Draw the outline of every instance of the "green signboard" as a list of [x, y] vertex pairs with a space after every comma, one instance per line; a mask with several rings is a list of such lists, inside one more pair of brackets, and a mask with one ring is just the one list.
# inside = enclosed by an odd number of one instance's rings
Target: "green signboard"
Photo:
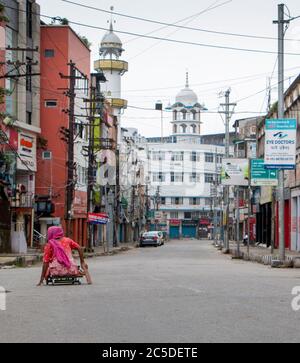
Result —
[[265, 163], [263, 159], [254, 159], [252, 160], [251, 161], [251, 185], [254, 186], [274, 186], [274, 187], [278, 186], [278, 172], [275, 170], [266, 169], [265, 167]]

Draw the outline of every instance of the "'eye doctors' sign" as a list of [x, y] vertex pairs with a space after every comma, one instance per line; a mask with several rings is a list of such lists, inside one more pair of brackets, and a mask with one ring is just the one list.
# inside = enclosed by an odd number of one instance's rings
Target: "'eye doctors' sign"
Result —
[[297, 123], [297, 119], [272, 119], [266, 120], [265, 131], [265, 168], [270, 169], [294, 169], [296, 162], [296, 143]]

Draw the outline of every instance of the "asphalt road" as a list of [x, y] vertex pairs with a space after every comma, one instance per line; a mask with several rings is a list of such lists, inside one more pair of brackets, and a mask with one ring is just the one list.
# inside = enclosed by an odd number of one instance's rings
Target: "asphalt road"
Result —
[[234, 261], [218, 252], [206, 241], [187, 240], [171, 242], [161, 248], [150, 248], [136, 249], [118, 255], [89, 260], [90, 269], [94, 282], [93, 286], [43, 287], [34, 287], [39, 278], [40, 268], [0, 270], [0, 284], [10, 291], [7, 296], [7, 311], [0, 311], [0, 342], [141, 342], [156, 343], [241, 342], [300, 342], [300, 312], [293, 311], [291, 304], [293, 297], [291, 293], [293, 287], [300, 286], [300, 270], [279, 270], [252, 263]]

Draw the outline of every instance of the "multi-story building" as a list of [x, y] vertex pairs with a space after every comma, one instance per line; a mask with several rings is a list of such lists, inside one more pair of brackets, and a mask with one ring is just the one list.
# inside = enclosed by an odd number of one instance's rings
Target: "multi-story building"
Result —
[[[82, 109], [89, 109], [89, 104], [83, 100], [89, 98], [90, 60], [90, 48], [69, 25], [41, 25], [41, 71], [42, 75], [41, 82], [41, 141], [38, 153], [38, 178], [36, 186], [36, 208], [37, 220], [36, 227], [42, 235], [45, 235], [47, 228], [54, 224], [62, 224], [66, 230], [66, 220], [71, 220], [70, 233], [71, 237], [83, 246], [86, 242], [87, 226], [87, 185], [88, 159], [85, 151], [88, 144], [88, 119], [82, 116], [88, 113]], [[75, 105], [74, 140], [70, 140], [68, 135], [69, 125], [69, 115], [67, 111], [70, 107], [70, 95], [67, 91], [70, 87], [70, 62], [75, 63], [75, 74], [76, 78], [75, 91]], [[70, 183], [74, 187], [73, 200], [71, 210], [67, 211], [67, 191], [70, 186], [68, 182], [68, 166], [73, 168], [74, 180]], [[68, 148], [70, 142], [74, 142], [74, 164], [70, 166], [68, 162]]]
[[[235, 157], [245, 159], [253, 159], [257, 159], [257, 124], [259, 124], [263, 118], [261, 117], [253, 117], [249, 118], [236, 120], [233, 126], [235, 130], [235, 138], [234, 142], [235, 146]], [[235, 197], [237, 197], [237, 193], [239, 193], [239, 206], [235, 202], [235, 217], [239, 216], [239, 237], [236, 233], [235, 239], [242, 240], [245, 233], [249, 234], [251, 241], [256, 241], [256, 233], [258, 227], [260, 229], [261, 223], [257, 228], [256, 219], [252, 213], [252, 200], [251, 195], [249, 192], [249, 188], [245, 187], [235, 187]], [[251, 205], [251, 209], [249, 209], [249, 202]], [[251, 215], [249, 216], [249, 210], [251, 210]], [[250, 226], [250, 232], [247, 231]], [[239, 207], [239, 214], [237, 214], [238, 209]], [[247, 221], [249, 217], [250, 221]]]
[[[3, 8], [2, 13], [6, 21], [2, 22], [1, 32], [2, 49], [6, 49], [1, 54], [3, 61], [2, 70], [5, 75], [5, 82], [2, 86], [6, 89], [3, 109], [4, 113], [1, 117], [2, 136], [6, 135], [2, 141], [5, 145], [5, 159], [9, 160], [8, 183], [4, 192], [2, 200], [7, 199], [2, 204], [1, 210], [4, 204], [9, 208], [5, 214], [6, 221], [10, 221], [10, 228], [11, 232], [8, 242], [7, 237], [10, 233], [6, 233], [4, 249], [16, 252], [26, 252], [28, 246], [32, 246], [33, 242], [34, 208], [34, 200], [37, 165], [37, 147], [40, 131], [40, 61], [40, 28], [39, 5], [33, 0], [2, 0], [0, 3]], [[4, 247], [0, 237], [0, 250]]]
[[[285, 181], [284, 190], [285, 206], [284, 210], [285, 240], [286, 247], [296, 251], [300, 251], [300, 165], [300, 159], [299, 155], [300, 145], [300, 128], [299, 124], [300, 120], [300, 76], [298, 76], [286, 91], [284, 96], [285, 118], [294, 118], [298, 120], [297, 137], [297, 143], [296, 166], [295, 170], [291, 171], [285, 171]], [[279, 218], [277, 197], [275, 188], [267, 187], [262, 187], [260, 195], [260, 206], [267, 206], [265, 215], [262, 221], [263, 225], [262, 234], [258, 236], [260, 242], [268, 243], [273, 242], [276, 248], [279, 243]], [[261, 120], [258, 124], [258, 130], [257, 134], [258, 140], [258, 157], [264, 158], [265, 136], [265, 119], [278, 118], [277, 105], [279, 104], [275, 103], [266, 117]], [[259, 221], [261, 211], [256, 215]]]
[[[147, 175], [149, 183], [149, 193], [152, 200], [152, 208], [151, 229], [158, 228], [169, 232], [171, 238], [207, 236], [209, 227], [212, 222], [214, 210], [218, 212], [218, 225], [221, 220], [221, 205], [213, 205], [214, 195], [212, 186], [218, 184], [220, 176], [222, 159], [225, 151], [224, 145], [219, 143], [220, 137], [215, 145], [201, 143], [201, 115], [203, 108], [199, 102], [196, 94], [190, 88], [187, 76], [186, 87], [177, 94], [175, 104], [169, 108], [173, 112], [172, 127], [172, 135], [161, 140], [157, 138], [148, 138], [145, 153]], [[224, 140], [224, 136], [220, 140]]]

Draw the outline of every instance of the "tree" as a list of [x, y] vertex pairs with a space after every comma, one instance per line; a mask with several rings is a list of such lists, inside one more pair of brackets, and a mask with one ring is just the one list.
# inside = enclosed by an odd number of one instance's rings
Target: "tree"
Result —
[[90, 49], [92, 45], [92, 44], [88, 39], [87, 37], [83, 36], [82, 36], [79, 34], [78, 34], [83, 43]]

